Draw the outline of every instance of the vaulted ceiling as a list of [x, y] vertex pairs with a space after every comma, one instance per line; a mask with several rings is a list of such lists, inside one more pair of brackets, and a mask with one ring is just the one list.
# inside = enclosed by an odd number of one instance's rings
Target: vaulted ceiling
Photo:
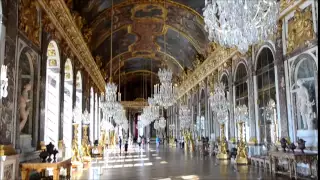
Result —
[[[202, 10], [204, 6], [204, 0], [177, 0], [173, 1], [165, 0], [130, 0], [114, 0], [114, 8], [112, 43], [112, 67], [113, 79], [117, 80], [119, 73], [121, 74], [121, 84], [139, 82], [145, 78], [147, 83], [151, 83], [151, 77], [154, 77], [153, 84], [157, 81], [156, 75], [160, 66], [165, 64], [174, 71], [174, 76], [178, 75], [186, 68], [193, 69], [193, 62], [197, 54], [204, 55], [207, 44], [208, 44], [207, 35], [204, 29], [202, 14]], [[109, 74], [111, 53], [110, 43], [111, 33], [111, 0], [87, 0], [89, 1], [74, 0], [73, 9], [81, 14], [86, 19], [86, 26], [92, 29], [92, 37], [89, 46], [92, 52], [93, 56], [101, 56], [102, 62], [102, 66], [101, 70], [105, 72], [107, 80]]]

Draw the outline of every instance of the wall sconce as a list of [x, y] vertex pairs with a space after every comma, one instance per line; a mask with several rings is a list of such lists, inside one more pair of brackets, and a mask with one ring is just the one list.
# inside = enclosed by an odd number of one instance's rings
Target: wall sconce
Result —
[[8, 93], [7, 88], [8, 84], [7, 71], [7, 66], [3, 65], [1, 67], [1, 87], [0, 94], [1, 92], [1, 97], [7, 97]]

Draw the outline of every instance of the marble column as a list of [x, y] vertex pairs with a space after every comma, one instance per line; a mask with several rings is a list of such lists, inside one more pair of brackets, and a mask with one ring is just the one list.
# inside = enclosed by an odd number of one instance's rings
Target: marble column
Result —
[[280, 36], [281, 37], [277, 37], [275, 46], [276, 50], [275, 57], [275, 64], [276, 68], [275, 69], [276, 77], [277, 81], [274, 83], [276, 83], [278, 88], [277, 95], [277, 101], [278, 99], [277, 106], [277, 114], [279, 130], [279, 135], [278, 133], [279, 138], [282, 137], [287, 137], [289, 136], [288, 123], [288, 114], [286, 96], [285, 75], [284, 61], [283, 54], [283, 46], [282, 37]]
[[255, 137], [256, 139], [256, 125], [255, 110], [255, 106], [256, 102], [254, 100], [254, 91], [253, 74], [254, 76], [253, 69], [253, 58], [251, 57], [249, 57], [247, 63], [248, 61], [248, 78], [247, 82], [248, 88], [248, 104], [249, 120], [247, 123], [249, 125], [250, 131], [249, 137], [245, 138], [248, 142], [251, 137]]

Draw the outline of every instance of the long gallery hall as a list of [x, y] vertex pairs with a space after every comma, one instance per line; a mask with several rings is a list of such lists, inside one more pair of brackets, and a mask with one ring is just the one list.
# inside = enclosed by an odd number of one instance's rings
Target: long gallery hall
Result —
[[318, 179], [318, 0], [0, 0], [0, 180], [205, 180], [222, 179], [257, 180]]

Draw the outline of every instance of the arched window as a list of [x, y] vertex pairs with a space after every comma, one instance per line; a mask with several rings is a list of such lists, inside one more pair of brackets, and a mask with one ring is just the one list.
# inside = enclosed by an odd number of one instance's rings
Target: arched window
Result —
[[[225, 88], [225, 97], [228, 98], [229, 89], [228, 78], [227, 74], [223, 74], [221, 78], [220, 82], [224, 84]], [[228, 110], [228, 119], [229, 119], [227, 124], [226, 125], [225, 129], [226, 133], [226, 139], [228, 140], [230, 137], [230, 126], [231, 128], [230, 123], [231, 123], [230, 118], [230, 113]]]
[[60, 105], [60, 91], [59, 93], [60, 87], [60, 61], [58, 48], [56, 42], [52, 41], [48, 44], [47, 53], [47, 64], [46, 83], [46, 87], [45, 110], [45, 120], [44, 139], [46, 145], [51, 142], [58, 148], [59, 132], [59, 127]]
[[271, 143], [271, 133], [270, 124], [273, 123], [266, 119], [266, 115], [264, 115], [265, 109], [267, 107], [268, 103], [272, 101], [276, 103], [276, 96], [275, 81], [274, 62], [274, 58], [272, 53], [270, 49], [268, 48], [263, 48], [259, 54], [257, 59], [256, 70], [256, 80], [258, 97], [257, 101], [258, 111], [258, 124], [260, 125], [259, 130], [260, 128], [260, 142], [269, 143]]
[[200, 114], [197, 116], [201, 117], [198, 119], [201, 121], [197, 122], [199, 127], [198, 127], [200, 132], [199, 133], [200, 137], [203, 136], [205, 136], [205, 118], [204, 120], [205, 114], [205, 101], [206, 103], [205, 96], [205, 90], [203, 89], [201, 90], [200, 99]]
[[[248, 86], [247, 82], [248, 76], [247, 70], [245, 65], [242, 61], [238, 66], [236, 70], [235, 83], [235, 108], [240, 105], [246, 105], [248, 109]], [[249, 123], [245, 123], [244, 132], [245, 140], [248, 141], [250, 136]], [[239, 137], [240, 131], [239, 133], [240, 128], [236, 128], [237, 135], [238, 139]], [[237, 119], [237, 117], [234, 118]]]
[[235, 96], [236, 102], [235, 104], [236, 106], [245, 104], [248, 108], [248, 93], [247, 76], [247, 71], [244, 63], [240, 63], [237, 68], [236, 72], [235, 89]]
[[98, 96], [96, 92], [95, 95], [95, 115], [94, 119], [95, 117], [94, 130], [94, 140], [97, 140], [99, 138], [99, 134], [98, 132], [100, 128], [99, 127], [100, 122], [98, 116], [99, 118], [99, 113], [98, 100]]
[[[81, 114], [82, 116], [82, 91], [83, 93], [82, 88], [82, 78], [81, 73], [79, 70], [76, 75], [76, 107], [80, 109]], [[80, 123], [78, 127], [78, 141], [80, 147], [81, 145], [80, 141], [81, 143], [82, 131], [82, 123]]]
[[69, 112], [72, 112], [73, 83], [73, 71], [72, 64], [70, 60], [71, 59], [67, 59], [64, 66], [65, 70], [64, 79], [64, 100], [63, 127], [63, 140], [65, 144], [66, 150], [66, 154], [68, 157], [73, 155], [71, 153], [72, 147], [72, 113]]
[[92, 87], [91, 86], [90, 93], [90, 126], [89, 131], [90, 135], [89, 140], [90, 138], [90, 142], [93, 142], [94, 138], [93, 140], [94, 133], [93, 135], [94, 123], [94, 92]]
[[193, 130], [196, 131], [196, 128], [193, 126], [197, 123], [198, 107], [198, 93], [196, 92], [193, 97], [192, 111], [193, 115], [192, 113], [193, 117], [193, 121], [191, 125]]

